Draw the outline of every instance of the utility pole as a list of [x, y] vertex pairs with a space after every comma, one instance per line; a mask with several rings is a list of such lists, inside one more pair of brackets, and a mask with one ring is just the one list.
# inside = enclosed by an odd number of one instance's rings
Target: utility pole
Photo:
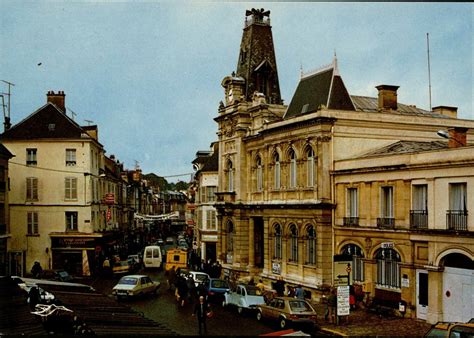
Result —
[[431, 82], [430, 65], [430, 57], [429, 40], [429, 33], [427, 33], [427, 48], [428, 66], [428, 70], [429, 88], [429, 110], [431, 113], [432, 109], [431, 94]]

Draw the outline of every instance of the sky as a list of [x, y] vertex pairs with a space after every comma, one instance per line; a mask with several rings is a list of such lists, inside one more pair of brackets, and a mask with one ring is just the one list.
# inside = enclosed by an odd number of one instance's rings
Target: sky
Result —
[[[96, 124], [99, 129], [99, 141], [103, 144], [108, 156], [113, 155], [129, 169], [133, 169], [137, 162], [144, 173], [152, 172], [172, 182], [179, 180], [188, 181], [193, 170], [191, 163], [198, 150], [210, 150], [210, 144], [217, 140], [217, 123], [213, 120], [218, 114], [219, 101], [224, 100], [223, 78], [236, 70], [246, 9], [263, 8], [271, 11], [270, 16], [282, 98], [289, 104], [298, 83], [301, 69], [305, 72], [330, 64], [336, 52], [340, 73], [350, 94], [377, 97], [375, 86], [382, 84], [399, 85], [398, 101], [429, 110], [429, 94], [427, 38], [429, 32], [432, 106], [444, 105], [458, 107], [458, 118], [473, 119], [473, 31], [474, 5], [470, 3], [418, 3], [267, 2], [135, 1], [96, 1], [81, 2], [43, 1], [27, 2], [0, 0], [0, 79], [16, 84], [11, 89], [11, 121], [16, 124], [46, 103], [46, 93], [51, 90], [65, 92], [68, 115], [81, 125]], [[8, 86], [0, 81], [0, 92], [7, 92]]]

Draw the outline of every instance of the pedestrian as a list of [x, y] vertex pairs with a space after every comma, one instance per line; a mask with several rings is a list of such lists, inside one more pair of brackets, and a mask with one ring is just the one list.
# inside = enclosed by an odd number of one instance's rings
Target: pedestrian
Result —
[[336, 318], [337, 312], [336, 314], [337, 308], [336, 310], [337, 305], [337, 301], [336, 290], [334, 287], [331, 291], [331, 293], [328, 297], [328, 301], [327, 299], [328, 305], [329, 313], [329, 318], [331, 323], [336, 323]]
[[194, 309], [193, 316], [197, 316], [198, 322], [199, 335], [201, 335], [202, 331], [202, 327], [204, 328], [204, 332], [207, 333], [206, 319], [210, 310], [208, 305], [205, 301], [203, 296], [199, 296], [199, 302], [195, 305]]
[[264, 291], [265, 291], [265, 287], [263, 283], [262, 279], [259, 279], [259, 281], [256, 286], [258, 290], [257, 289], [257, 294], [262, 295], [263, 295]]
[[177, 276], [174, 265], [169, 271], [168, 274], [168, 290], [171, 290], [173, 285], [174, 286], [176, 287], [176, 282]]
[[28, 295], [29, 297], [29, 304], [31, 309], [33, 310], [38, 303], [40, 303], [40, 293], [37, 286], [36, 287], [35, 285], [31, 287]]
[[281, 275], [275, 283], [274, 288], [277, 293], [278, 296], [284, 296], [285, 288], [285, 283]]
[[111, 276], [111, 265], [110, 261], [108, 257], [106, 257], [102, 265], [104, 276], [109, 277]]
[[185, 302], [185, 301], [188, 297], [188, 289], [187, 285], [186, 280], [184, 277], [180, 276], [179, 278], [178, 276], [178, 281], [177, 286], [178, 296], [177, 298], [182, 308], [184, 306]]
[[188, 298], [190, 303], [192, 303], [193, 299], [196, 295], [196, 286], [193, 278], [191, 274], [187, 276], [186, 283], [188, 290]]
[[300, 284], [299, 284], [296, 289], [295, 292], [295, 298], [304, 300], [304, 290]]
[[43, 270], [39, 262], [37, 261], [35, 261], [31, 269], [31, 272], [34, 278], [39, 278], [41, 275], [43, 271]]

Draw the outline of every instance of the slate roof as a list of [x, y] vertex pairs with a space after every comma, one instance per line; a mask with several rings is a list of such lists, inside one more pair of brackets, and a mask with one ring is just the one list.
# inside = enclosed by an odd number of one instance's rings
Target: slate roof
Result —
[[[378, 112], [378, 98], [362, 96], [350, 95], [347, 90], [337, 68], [337, 60], [335, 59], [332, 64], [312, 73], [302, 76], [285, 114], [284, 119], [290, 118], [317, 111], [324, 106], [329, 109], [336, 109], [370, 112]], [[435, 113], [409, 105], [398, 102], [396, 113], [403, 114], [447, 118], [447, 116], [441, 114]]]
[[14, 157], [14, 156], [1, 142], [0, 145], [0, 157], [6, 158], [10, 158]]
[[448, 148], [447, 142], [439, 141], [426, 142], [418, 141], [399, 141], [384, 147], [373, 150], [357, 158], [373, 157], [383, 155], [388, 155], [405, 154], [444, 149]]
[[23, 140], [34, 139], [48, 139], [55, 138], [68, 139], [72, 138], [77, 139], [86, 134], [85, 130], [65, 114], [58, 109], [54, 104], [48, 102], [48, 103], [0, 135], [0, 139], [19, 139]]

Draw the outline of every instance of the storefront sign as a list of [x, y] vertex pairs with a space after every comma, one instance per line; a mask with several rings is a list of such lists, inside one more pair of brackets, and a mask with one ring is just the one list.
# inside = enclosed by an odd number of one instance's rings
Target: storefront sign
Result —
[[104, 200], [106, 205], [114, 205], [115, 201], [115, 198], [113, 193], [109, 193], [105, 194]]
[[392, 242], [385, 242], [381, 243], [381, 248], [384, 249], [392, 249], [394, 247], [394, 243]]
[[52, 248], [95, 248], [95, 238], [79, 238], [74, 237], [70, 238], [52, 238]]
[[272, 265], [272, 273], [277, 274], [281, 274], [281, 264], [278, 262], [273, 262]]
[[350, 314], [350, 300], [349, 302], [350, 293], [349, 286], [338, 286], [337, 289], [337, 315], [340, 316], [346, 316]]
[[217, 235], [202, 235], [201, 237], [201, 241], [213, 242], [217, 242]]

